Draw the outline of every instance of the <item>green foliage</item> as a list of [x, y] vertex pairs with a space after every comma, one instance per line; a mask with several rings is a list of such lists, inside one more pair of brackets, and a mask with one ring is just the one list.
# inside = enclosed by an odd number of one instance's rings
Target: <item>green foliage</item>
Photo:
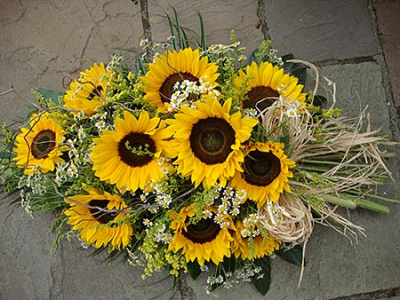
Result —
[[41, 88], [37, 88], [36, 90], [42, 98], [43, 102], [46, 106], [47, 107], [52, 107], [56, 105], [59, 105], [59, 100], [60, 96], [63, 96], [63, 93], [61, 92], [56, 91], [48, 89]]
[[281, 247], [278, 251], [275, 252], [279, 257], [286, 261], [295, 265], [300, 266], [302, 265], [303, 251], [301, 246], [299, 245], [294, 246], [294, 247], [287, 249], [285, 247]]
[[266, 295], [269, 289], [271, 281], [271, 270], [270, 259], [267, 255], [262, 258], [256, 259], [254, 260], [254, 264], [260, 267], [261, 267], [261, 271], [259, 275], [254, 276], [252, 279], [253, 283], [257, 289], [262, 295]]

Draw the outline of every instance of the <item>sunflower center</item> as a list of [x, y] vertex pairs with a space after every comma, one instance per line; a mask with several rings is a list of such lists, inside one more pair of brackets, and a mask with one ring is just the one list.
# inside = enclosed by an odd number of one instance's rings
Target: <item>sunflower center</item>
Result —
[[217, 236], [219, 232], [221, 229], [219, 225], [215, 223], [214, 223], [212, 219], [201, 219], [201, 220], [196, 223], [197, 224], [192, 224], [187, 226], [187, 231], [182, 230], [182, 234], [188, 239], [195, 243], [202, 244], [213, 241]]
[[169, 103], [172, 95], [174, 93], [174, 89], [173, 88], [176, 82], [187, 80], [198, 83], [199, 79], [191, 74], [186, 72], [184, 73], [177, 73], [173, 74], [166, 78], [161, 87], [159, 90], [159, 93], [161, 97], [161, 101], [164, 103]]
[[247, 182], [250, 184], [260, 186], [266, 186], [279, 176], [281, 170], [280, 161], [273, 153], [269, 152], [261, 152], [257, 150], [253, 151], [245, 157], [244, 166], [245, 171], [242, 173], [245, 180]]
[[156, 148], [154, 140], [148, 135], [143, 133], [138, 133], [132, 132], [127, 135], [119, 142], [118, 147], [118, 153], [122, 161], [128, 165], [132, 167], [141, 167], [146, 165], [152, 161]]
[[252, 89], [244, 95], [248, 97], [248, 99], [244, 101], [243, 102], [243, 108], [256, 108], [256, 107], [262, 111], [270, 106], [277, 100], [273, 98], [275, 98], [279, 97], [279, 93], [269, 87], [263, 86], [258, 86], [253, 88]]
[[55, 140], [56, 136], [54, 132], [51, 130], [43, 130], [38, 133], [33, 140], [31, 148], [31, 152], [33, 156], [37, 159], [44, 158], [46, 158], [50, 152], [54, 149], [56, 145]]
[[88, 100], [92, 100], [93, 99], [97, 96], [97, 97], [101, 97], [101, 92], [103, 91], [103, 87], [100, 85], [97, 86], [92, 89], [94, 90], [92, 90], [87, 98]]
[[224, 162], [232, 150], [231, 147], [235, 142], [235, 132], [226, 120], [214, 117], [199, 120], [193, 127], [190, 138], [191, 149], [196, 157], [206, 164], [210, 165]]
[[106, 212], [94, 207], [98, 207], [102, 209], [107, 209], [107, 206], [109, 202], [109, 200], [105, 200], [93, 199], [87, 204], [93, 208], [90, 208], [90, 212], [93, 217], [94, 218], [99, 222], [103, 224], [106, 224], [111, 221], [117, 216], [117, 212]]

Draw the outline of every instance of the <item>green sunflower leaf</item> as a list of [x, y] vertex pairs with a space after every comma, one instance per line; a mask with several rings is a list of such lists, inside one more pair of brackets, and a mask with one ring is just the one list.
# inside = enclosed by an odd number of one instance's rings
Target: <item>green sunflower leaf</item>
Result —
[[305, 85], [307, 76], [307, 69], [306, 67], [302, 67], [296, 68], [296, 65], [295, 68], [291, 73], [291, 74], [299, 79], [298, 83], [304, 85]]
[[63, 95], [63, 93], [58, 91], [41, 88], [37, 88], [36, 90], [41, 94], [42, 94], [45, 99], [50, 99], [57, 105], [59, 105], [59, 101], [58, 100], [59, 96]]
[[319, 95], [315, 95], [313, 99], [313, 103], [312, 103], [314, 106], [323, 107], [323, 106], [327, 101], [326, 97]]
[[302, 265], [302, 261], [303, 253], [302, 248], [300, 245], [296, 245], [296, 246], [288, 250], [280, 249], [277, 251], [275, 253], [284, 260], [295, 265], [300, 266]]
[[257, 289], [260, 293], [260, 294], [265, 295], [268, 291], [270, 286], [271, 280], [271, 272], [270, 259], [267, 255], [262, 258], [254, 260], [255, 265], [261, 267], [261, 272], [253, 277], [253, 283]]
[[191, 262], [187, 262], [187, 265], [188, 271], [193, 280], [194, 280], [200, 275], [202, 271], [201, 272], [200, 266], [197, 261], [196, 259], [195, 261]]

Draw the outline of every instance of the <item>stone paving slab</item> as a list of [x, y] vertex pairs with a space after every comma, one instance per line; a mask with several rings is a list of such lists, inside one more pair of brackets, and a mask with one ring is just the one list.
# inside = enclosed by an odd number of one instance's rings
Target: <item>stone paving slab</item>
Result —
[[[167, 273], [159, 273], [146, 280], [141, 279], [141, 270], [131, 267], [123, 260], [119, 259], [109, 264], [105, 263], [106, 252], [93, 256], [89, 256], [92, 251], [82, 249], [78, 240], [74, 239], [69, 242], [65, 239], [51, 257], [49, 251], [55, 235], [48, 230], [53, 216], [49, 213], [42, 214], [31, 220], [28, 216], [26, 221], [21, 221], [21, 210], [17, 210], [7, 218], [9, 210], [4, 205], [0, 205], [0, 229], [2, 227], [0, 253], [0, 300], [39, 300], [52, 299], [75, 300], [95, 299], [104, 300], [112, 298], [121, 300], [136, 299], [149, 299], [169, 290], [173, 284], [173, 279], [169, 278], [159, 283], [153, 284], [166, 277]], [[164, 293], [159, 299], [182, 300], [177, 291]]]
[[400, 36], [399, 32], [400, 24], [400, 2], [391, 0], [381, 0], [376, 2], [375, 7], [379, 33], [382, 47], [387, 67], [388, 73], [392, 86], [393, 102], [399, 113], [400, 111], [400, 54], [399, 56], [400, 48]]
[[338, 60], [356, 57], [372, 56], [377, 54], [377, 42], [375, 37], [368, 7], [368, 0], [337, 1], [324, 0], [316, 1], [311, 0], [295, 1], [264, 0], [265, 13], [264, 17], [269, 29], [269, 33], [275, 45], [281, 54], [294, 53], [297, 58], [307, 60], [312, 62], [324, 60]]
[[[40, 87], [57, 90], [63, 90], [63, 77], [72, 74], [76, 75], [80, 71], [90, 67], [94, 62], [107, 61], [113, 53], [127, 53], [114, 48], [129, 48], [138, 47], [143, 30], [140, 15], [140, 7], [129, 0], [101, 1], [88, 0], [74, 1], [72, 6], [68, 1], [2, 1], [0, 3], [0, 48], [0, 64], [2, 68], [0, 75], [0, 91], [6, 91], [12, 86], [24, 97], [29, 100], [33, 99], [30, 89]], [[0, 99], [2, 105], [5, 109], [0, 110], [0, 121], [9, 120], [11, 116], [18, 112], [23, 115], [26, 104], [21, 101], [15, 101], [15, 95], [10, 94]]]
[[[282, 53], [293, 52], [296, 57], [312, 61], [329, 61], [321, 69], [321, 73], [336, 82], [338, 89], [337, 97], [348, 113], [357, 114], [367, 103], [372, 114], [372, 124], [394, 134], [393, 138], [397, 139], [397, 117], [387, 103], [382, 75], [385, 71], [373, 58], [379, 55], [367, 1], [315, 1], [307, 0], [287, 2], [270, 0], [246, 2], [229, 0], [203, 0], [196, 2], [173, 0], [166, 2], [148, 0], [154, 40], [159, 40], [169, 35], [166, 20], [160, 16], [166, 10], [172, 15], [171, 5], [177, 9], [182, 24], [198, 31], [198, 12], [202, 12], [209, 42], [228, 43], [230, 28], [235, 28], [239, 39], [249, 52], [263, 39], [268, 24], [269, 33]], [[143, 31], [139, 5], [129, 0], [82, 0], [74, 2], [51, 0], [42, 0], [0, 1], [0, 64], [3, 70], [0, 74], [0, 92], [7, 90], [11, 84], [26, 98], [32, 100], [30, 88], [38, 87], [62, 90], [61, 77], [83, 70], [96, 61], [107, 60], [112, 53], [130, 54], [115, 48], [137, 47]], [[44, 214], [21, 223], [19, 210], [8, 217], [9, 209], [3, 204], [0, 208], [0, 300], [40, 299], [148, 299], [171, 286], [171, 279], [151, 286], [152, 280], [142, 281], [140, 271], [119, 263], [108, 265], [101, 263], [103, 256], [87, 257], [88, 252], [78, 250], [79, 241], [64, 241], [53, 256], [47, 255], [54, 235], [48, 231], [52, 215]], [[301, 287], [297, 286], [301, 270], [278, 259], [273, 261], [271, 292], [265, 298], [261, 297], [251, 285], [241, 285], [228, 292], [221, 288], [218, 293], [220, 299], [326, 299], [391, 288], [400, 287], [400, 270], [399, 239], [400, 217], [398, 207], [393, 205], [391, 215], [380, 215], [364, 211], [351, 212], [350, 219], [365, 228], [368, 238], [360, 238], [358, 245], [352, 246], [347, 239], [328, 228], [317, 226], [307, 248], [307, 262]], [[12, 120], [14, 116], [23, 114], [27, 107], [15, 96], [10, 94], [1, 98], [0, 122]], [[188, 277], [187, 286], [181, 287], [186, 293], [168, 293], [158, 299], [206, 299], [199, 280], [194, 282]], [[398, 188], [392, 183], [379, 189], [379, 193], [394, 197], [398, 195]], [[368, 61], [360, 63], [336, 64], [336, 60], [351, 60], [366, 57]], [[388, 163], [398, 180], [398, 160], [393, 160]], [[259, 24], [258, 12], [267, 24]], [[160, 273], [155, 278], [161, 279], [165, 274]], [[260, 13], [259, 4], [266, 10]]]
[[[257, 16], [257, 1], [217, 0], [187, 1], [177, 0], [161, 1], [149, 0], [150, 21], [152, 25], [153, 41], [163, 41], [167, 37], [171, 35], [164, 16], [166, 11], [173, 18], [173, 6], [179, 14], [180, 23], [185, 25], [199, 35], [200, 31], [200, 24], [198, 14], [202, 14], [208, 46], [215, 43], [222, 44], [230, 44], [230, 34], [232, 29], [235, 29], [237, 38], [246, 49], [245, 53], [248, 57], [254, 49], [260, 44], [264, 37], [260, 28], [259, 18]], [[194, 35], [198, 40], [198, 36]]]

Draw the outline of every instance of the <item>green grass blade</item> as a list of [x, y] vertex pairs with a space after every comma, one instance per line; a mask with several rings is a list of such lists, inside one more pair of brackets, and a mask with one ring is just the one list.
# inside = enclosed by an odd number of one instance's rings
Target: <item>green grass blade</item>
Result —
[[180, 49], [184, 49], [185, 47], [184, 42], [182, 36], [181, 30], [181, 26], [180, 26], [177, 12], [175, 8], [173, 7], [174, 14], [175, 18], [176, 25], [177, 35], [179, 46]]
[[189, 40], [185, 31], [183, 28], [181, 28], [183, 36], [184, 36], [184, 42], [183, 40], [185, 47], [185, 48], [189, 48], [190, 46]]
[[201, 50], [205, 51], [206, 49], [206, 38], [205, 34], [204, 25], [203, 19], [200, 13], [199, 14], [198, 13], [200, 22], [201, 30], [201, 42], [200, 46]]
[[[171, 34], [172, 37], [175, 37], [175, 32], [173, 23], [169, 15], [167, 14], [166, 14], [170, 28]], [[177, 44], [176, 45], [176, 40], [177, 39], [173, 38], [172, 43], [173, 47], [175, 51], [178, 51]]]

